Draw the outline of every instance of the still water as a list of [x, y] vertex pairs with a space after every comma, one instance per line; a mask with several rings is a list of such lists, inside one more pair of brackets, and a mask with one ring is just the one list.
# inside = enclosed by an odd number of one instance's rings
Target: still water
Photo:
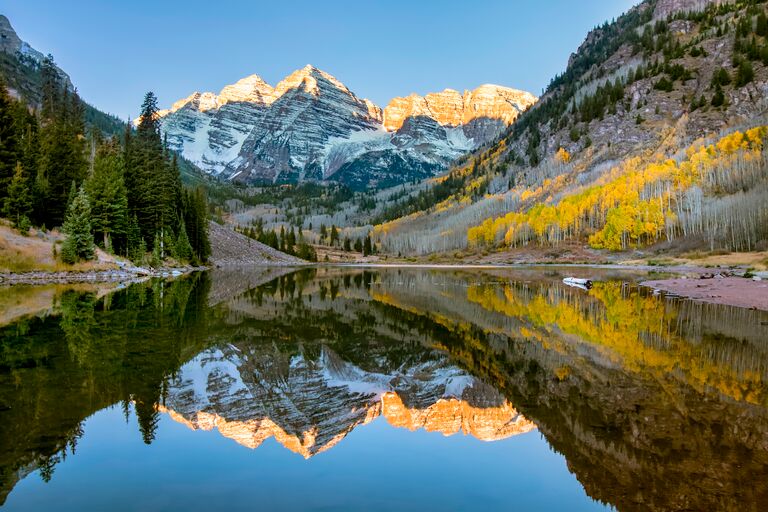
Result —
[[351, 269], [329, 267], [294, 271], [286, 269], [203, 273], [172, 281], [153, 281], [129, 286], [21, 287], [0, 289], [0, 508], [4, 510], [446, 510], [764, 510], [768, 500], [768, 313], [655, 297], [635, 284], [648, 274], [604, 272], [590, 291], [563, 285], [564, 269], [493, 270]]

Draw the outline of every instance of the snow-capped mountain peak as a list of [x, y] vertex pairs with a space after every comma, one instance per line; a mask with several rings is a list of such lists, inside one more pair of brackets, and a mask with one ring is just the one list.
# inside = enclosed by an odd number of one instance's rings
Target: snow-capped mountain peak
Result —
[[223, 88], [220, 93], [194, 93], [161, 112], [162, 127], [172, 147], [207, 171], [234, 180], [252, 182], [319, 180], [342, 181], [354, 188], [391, 185], [440, 173], [455, 158], [494, 138], [537, 99], [529, 93], [495, 85], [485, 85], [463, 93], [450, 89], [421, 96], [415, 94], [394, 99], [383, 109], [369, 100], [359, 98], [334, 76], [308, 64], [284, 78], [273, 88], [257, 75], [251, 75]]

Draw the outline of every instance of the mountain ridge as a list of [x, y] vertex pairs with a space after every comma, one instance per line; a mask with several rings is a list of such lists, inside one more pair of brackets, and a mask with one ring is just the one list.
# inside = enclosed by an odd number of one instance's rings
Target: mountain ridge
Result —
[[[367, 99], [358, 97], [334, 76], [310, 64], [290, 74], [273, 87], [257, 75], [250, 75], [222, 88], [219, 93], [197, 91], [160, 112], [164, 132], [168, 135], [169, 145], [210, 173], [240, 182], [296, 182], [305, 180], [340, 181], [356, 188], [378, 187], [430, 176], [444, 169], [455, 158], [492, 140], [536, 101], [536, 97], [524, 91], [490, 84], [463, 93], [450, 89], [421, 96], [415, 94], [394, 98], [384, 109]], [[359, 165], [369, 167], [370, 175], [358, 170]], [[400, 165], [400, 169], [392, 170], [393, 161]]]

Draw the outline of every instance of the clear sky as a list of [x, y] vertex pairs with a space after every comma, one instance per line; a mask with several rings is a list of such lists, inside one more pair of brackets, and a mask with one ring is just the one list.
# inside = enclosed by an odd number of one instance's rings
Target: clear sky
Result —
[[626, 11], [638, 0], [311, 0], [214, 0], [2, 0], [0, 12], [8, 17], [21, 38], [43, 53], [52, 53], [57, 63], [70, 74], [82, 97], [94, 106], [124, 118], [135, 116], [145, 91], [155, 90], [162, 108], [196, 90], [217, 92], [224, 86], [254, 72], [273, 85], [292, 71], [310, 63], [339, 78], [358, 96], [368, 98], [383, 107], [393, 97], [415, 92], [420, 94], [450, 88], [464, 91], [488, 82], [523, 89], [538, 95], [555, 74], [564, 70], [570, 53], [578, 47], [589, 29]]

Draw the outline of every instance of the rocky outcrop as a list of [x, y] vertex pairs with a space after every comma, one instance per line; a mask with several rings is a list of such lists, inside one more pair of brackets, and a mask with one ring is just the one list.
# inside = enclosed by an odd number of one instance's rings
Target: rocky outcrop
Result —
[[306, 180], [327, 180], [338, 181], [360, 188], [389, 185], [432, 175], [444, 169], [453, 159], [495, 138], [537, 99], [531, 94], [499, 86], [485, 85], [462, 94], [449, 89], [439, 93], [395, 99], [384, 110], [367, 99], [360, 99], [335, 77], [308, 64], [285, 78], [273, 88], [255, 74], [224, 88], [219, 94], [197, 92], [161, 111], [163, 132], [168, 136], [169, 144], [208, 172], [242, 182], [296, 182]]

